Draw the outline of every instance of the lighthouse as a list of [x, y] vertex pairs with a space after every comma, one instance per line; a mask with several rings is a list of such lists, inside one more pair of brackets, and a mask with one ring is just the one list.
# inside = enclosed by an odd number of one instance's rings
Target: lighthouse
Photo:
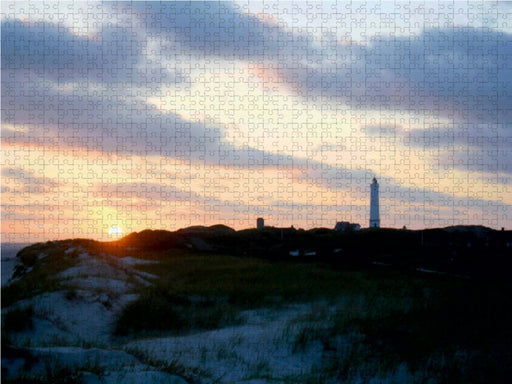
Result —
[[369, 224], [370, 228], [380, 228], [379, 200], [379, 184], [374, 176], [371, 186], [370, 184], [371, 191], [370, 200], [370, 219]]

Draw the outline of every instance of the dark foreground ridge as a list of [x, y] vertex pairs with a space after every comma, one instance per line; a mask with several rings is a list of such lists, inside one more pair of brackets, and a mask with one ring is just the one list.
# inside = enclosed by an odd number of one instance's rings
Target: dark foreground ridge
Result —
[[303, 229], [267, 227], [260, 229], [248, 229], [237, 231], [224, 225], [207, 226], [193, 226], [175, 231], [157, 230], [147, 230], [132, 233], [119, 240], [108, 244], [147, 251], [162, 251], [168, 249], [187, 249], [197, 252], [209, 252], [222, 253], [237, 256], [247, 256], [278, 260], [325, 262], [337, 265], [386, 267], [414, 271], [451, 274], [464, 277], [497, 278], [507, 278], [512, 266], [512, 231], [499, 231], [481, 226], [456, 226], [423, 230], [389, 229], [385, 228], [340, 232], [326, 228]]
[[[395, 229], [385, 228], [354, 230], [342, 232], [324, 228], [316, 228], [308, 230], [289, 228], [266, 227], [259, 229], [248, 229], [236, 231], [228, 226], [220, 225], [207, 226], [193, 226], [173, 231], [148, 229], [130, 234], [118, 240], [109, 242], [80, 239], [74, 240], [86, 242], [100, 251], [115, 248], [117, 254], [130, 253], [134, 251], [159, 252], [182, 250], [194, 253], [214, 253], [242, 257], [255, 257], [278, 261], [303, 262], [321, 262], [340, 267], [359, 268], [381, 268], [424, 273], [443, 274], [467, 278], [507, 280], [512, 267], [512, 231], [496, 230], [482, 226], [456, 226], [419, 230]], [[35, 253], [28, 247], [18, 253], [25, 265], [30, 265]], [[43, 244], [47, 249], [58, 246], [59, 240]]]

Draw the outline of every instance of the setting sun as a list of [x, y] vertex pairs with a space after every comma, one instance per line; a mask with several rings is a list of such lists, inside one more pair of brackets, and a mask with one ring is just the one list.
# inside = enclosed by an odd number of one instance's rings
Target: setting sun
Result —
[[108, 233], [111, 237], [112, 236], [118, 237], [122, 235], [123, 233], [122, 229], [118, 226], [113, 226], [109, 228]]

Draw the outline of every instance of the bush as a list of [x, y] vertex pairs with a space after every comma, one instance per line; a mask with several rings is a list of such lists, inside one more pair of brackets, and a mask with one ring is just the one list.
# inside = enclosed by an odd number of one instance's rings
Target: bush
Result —
[[7, 334], [13, 332], [22, 332], [26, 330], [33, 330], [33, 323], [32, 318], [34, 314], [33, 306], [30, 306], [22, 309], [14, 309], [7, 312], [4, 317], [3, 322], [3, 332]]
[[175, 297], [167, 297], [154, 293], [148, 293], [125, 307], [116, 323], [115, 334], [123, 336], [144, 331], [156, 331], [180, 329], [185, 325], [185, 321], [176, 308], [188, 305], [188, 302], [177, 303]]
[[115, 325], [115, 334], [119, 336], [142, 333], [150, 334], [166, 331], [178, 333], [194, 329], [216, 329], [224, 325], [239, 323], [238, 310], [222, 300], [213, 298], [197, 298], [193, 300], [184, 295], [175, 295], [167, 294], [157, 290], [153, 290], [143, 295], [137, 300], [124, 308]]

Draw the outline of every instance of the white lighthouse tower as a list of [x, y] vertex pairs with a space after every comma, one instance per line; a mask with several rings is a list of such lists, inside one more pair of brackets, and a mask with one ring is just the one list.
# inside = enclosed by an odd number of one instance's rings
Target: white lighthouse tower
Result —
[[370, 228], [379, 228], [380, 226], [379, 200], [379, 184], [374, 176], [371, 186], [370, 207], [370, 219], [369, 224]]

